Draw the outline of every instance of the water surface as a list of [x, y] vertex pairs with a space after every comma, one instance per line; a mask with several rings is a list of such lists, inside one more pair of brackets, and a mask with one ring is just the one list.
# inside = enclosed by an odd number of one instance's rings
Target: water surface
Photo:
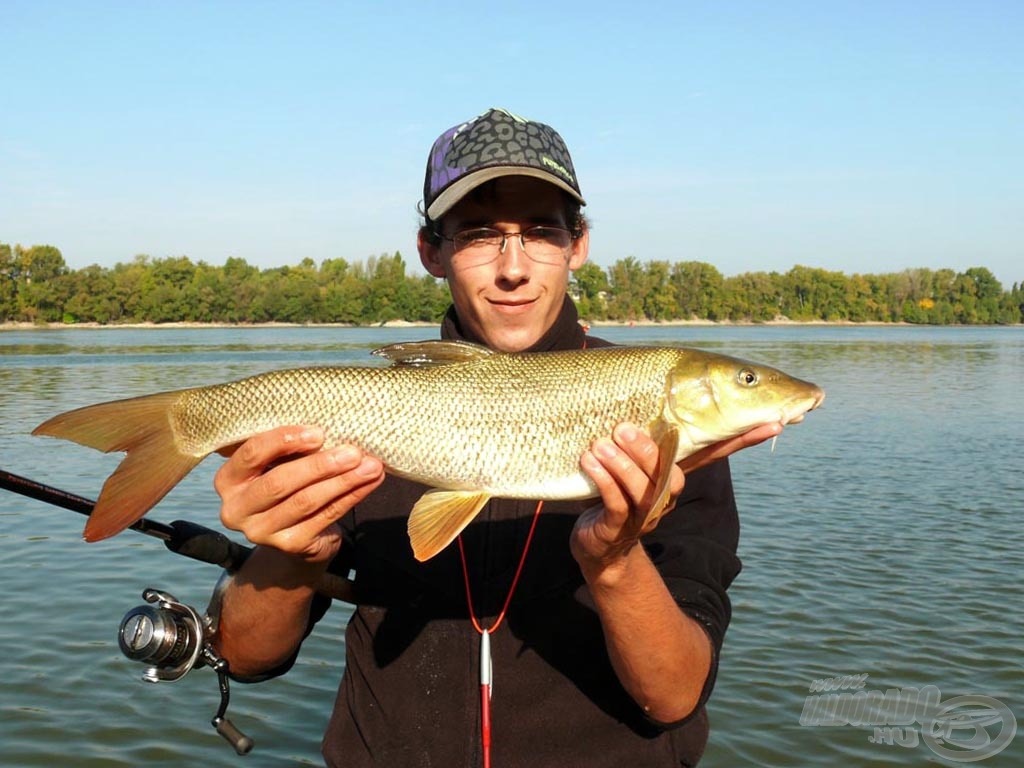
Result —
[[[734, 477], [743, 523], [740, 552], [745, 568], [731, 590], [734, 612], [711, 705], [712, 737], [702, 766], [955, 765], [927, 748], [872, 743], [872, 727], [811, 727], [799, 723], [811, 682], [833, 676], [867, 674], [867, 690], [937, 685], [944, 700], [967, 693], [996, 697], [1022, 719], [1022, 609], [1024, 473], [1020, 436], [1024, 428], [1024, 328], [698, 326], [594, 329], [594, 333], [624, 343], [689, 344], [769, 363], [824, 386], [827, 404], [781, 436], [774, 451], [763, 445], [734, 457]], [[294, 670], [283, 678], [254, 686], [234, 686], [230, 717], [258, 743], [254, 754], [239, 759], [208, 725], [218, 702], [215, 677], [204, 669], [174, 684], [150, 685], [139, 680], [142, 668], [120, 656], [114, 635], [119, 621], [148, 585], [163, 588], [202, 609], [218, 570], [168, 553], [158, 542], [129, 532], [96, 545], [81, 543], [82, 516], [0, 491], [0, 577], [4, 586], [0, 630], [4, 685], [0, 693], [0, 763], [6, 766], [253, 765], [319, 764], [319, 743], [342, 671], [345, 606], [337, 605], [307, 642]], [[369, 349], [395, 341], [433, 337], [435, 329], [274, 328], [270, 329], [45, 330], [0, 332], [0, 467], [92, 498], [119, 460], [69, 443], [29, 437], [32, 427], [57, 412], [97, 401], [225, 380], [274, 368], [314, 364], [367, 363]], [[191, 519], [215, 526], [217, 501], [211, 483], [218, 459], [204, 462], [150, 514], [157, 520]], [[1023, 733], [984, 765], [1020, 765], [1024, 759]]]

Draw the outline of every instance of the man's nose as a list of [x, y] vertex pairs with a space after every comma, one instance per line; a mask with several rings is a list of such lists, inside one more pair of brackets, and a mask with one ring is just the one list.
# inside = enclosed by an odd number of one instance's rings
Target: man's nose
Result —
[[520, 233], [505, 234], [504, 242], [498, 260], [498, 270], [500, 275], [506, 279], [515, 280], [520, 280], [528, 274], [530, 261], [525, 251]]

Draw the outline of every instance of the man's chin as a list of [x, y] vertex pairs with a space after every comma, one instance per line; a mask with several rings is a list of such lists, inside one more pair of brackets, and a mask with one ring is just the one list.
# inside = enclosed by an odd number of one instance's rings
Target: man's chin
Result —
[[505, 352], [520, 352], [533, 346], [541, 337], [544, 333], [534, 324], [519, 326], [506, 324], [499, 327], [491, 327], [489, 332], [485, 336], [488, 346], [498, 351]]

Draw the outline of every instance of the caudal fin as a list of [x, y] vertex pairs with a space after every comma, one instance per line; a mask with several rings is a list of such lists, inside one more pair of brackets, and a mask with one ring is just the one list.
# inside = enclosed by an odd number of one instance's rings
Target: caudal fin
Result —
[[169, 419], [170, 408], [182, 393], [168, 392], [148, 396], [94, 405], [60, 414], [38, 426], [31, 434], [59, 437], [106, 452], [126, 451], [127, 455], [105, 483], [84, 530], [84, 540], [94, 542], [115, 535], [143, 516], [205, 457], [181, 454], [175, 442]]

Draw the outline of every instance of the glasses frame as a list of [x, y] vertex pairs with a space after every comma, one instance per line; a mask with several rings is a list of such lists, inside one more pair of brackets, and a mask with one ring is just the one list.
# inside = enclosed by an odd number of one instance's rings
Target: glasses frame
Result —
[[578, 228], [574, 229], [557, 225], [537, 224], [515, 232], [504, 232], [493, 227], [482, 226], [468, 227], [449, 236], [435, 230], [434, 234], [442, 240], [452, 243], [455, 256], [465, 252], [466, 246], [457, 246], [459, 236], [465, 233], [481, 231], [493, 232], [495, 236], [501, 238], [497, 252], [491, 257], [478, 261], [474, 261], [474, 265], [481, 265], [493, 262], [500, 256], [504, 254], [509, 238], [518, 237], [522, 251], [530, 260], [536, 263], [556, 263], [539, 261], [530, 254], [525, 241], [525, 235], [535, 229], [557, 230], [569, 234], [569, 242], [560, 254], [563, 258], [568, 255], [572, 248], [574, 242], [582, 236], [582, 230]]

